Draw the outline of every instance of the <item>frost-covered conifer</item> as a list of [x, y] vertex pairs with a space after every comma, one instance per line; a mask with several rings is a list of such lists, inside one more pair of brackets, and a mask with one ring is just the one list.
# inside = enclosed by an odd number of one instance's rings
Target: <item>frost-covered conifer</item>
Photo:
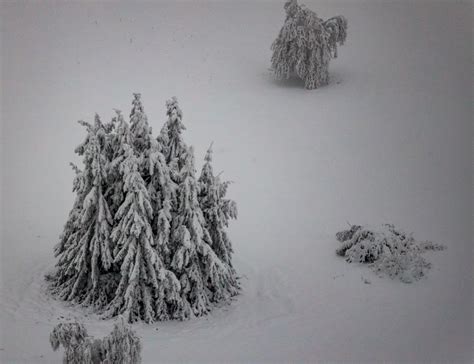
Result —
[[181, 169], [184, 159], [181, 157], [186, 154], [188, 148], [182, 138], [182, 132], [186, 129], [182, 121], [183, 114], [178, 104], [178, 101], [176, 97], [172, 97], [170, 100], [166, 101], [167, 115], [168, 119], [162, 129], [160, 134], [157, 139], [167, 162], [173, 170], [173, 176]]
[[50, 277], [53, 281], [53, 292], [62, 299], [102, 307], [106, 304], [107, 298], [104, 294], [103, 286], [108, 284], [100, 278], [110, 268], [112, 260], [109, 235], [111, 229], [112, 219], [107, 202], [103, 193], [107, 179], [106, 168], [107, 162], [104, 151], [106, 130], [96, 114], [94, 126], [80, 121], [87, 128], [88, 132], [86, 139], [76, 150], [78, 154], [84, 156], [84, 171], [77, 174], [75, 185], [78, 195], [73, 212], [73, 219], [70, 226], [66, 225], [68, 240], [55, 249], [59, 257], [56, 273]]
[[165, 157], [162, 152], [163, 148], [158, 139], [153, 138], [152, 133], [152, 129], [149, 125], [141, 99], [141, 94], [135, 92], [130, 117], [132, 143], [135, 149], [141, 157], [140, 173], [145, 181], [150, 197], [153, 210], [152, 229], [155, 239], [158, 243], [158, 248], [164, 256], [165, 260], [169, 261], [169, 243], [171, 212], [171, 205], [174, 194], [174, 185], [171, 180]]
[[303, 80], [307, 89], [314, 89], [326, 85], [329, 81], [329, 74], [328, 69], [330, 59], [337, 57], [337, 44], [342, 45], [345, 41], [347, 33], [347, 20], [342, 16], [337, 16], [324, 21], [318, 17], [316, 13], [297, 3], [297, 0], [288, 0], [285, 4], [286, 17], [285, 22], [272, 46], [273, 53], [271, 61], [273, 70], [277, 79], [288, 78], [294, 74]]
[[131, 144], [137, 154], [141, 158], [140, 172], [143, 176], [146, 183], [148, 183], [154, 170], [161, 161], [159, 153], [159, 147], [157, 142], [152, 135], [152, 129], [150, 126], [141, 101], [141, 94], [135, 92], [132, 104], [132, 109], [130, 115], [130, 128]]
[[129, 124], [124, 118], [120, 110], [115, 110], [116, 116], [112, 119], [113, 131], [110, 135], [109, 139], [110, 151], [110, 162], [108, 166], [108, 187], [106, 191], [106, 197], [109, 202], [110, 208], [112, 215], [115, 215], [124, 198], [123, 185], [123, 180], [119, 168], [121, 162], [122, 162], [125, 153], [124, 148], [125, 145], [131, 145], [132, 141]]
[[230, 218], [235, 219], [237, 216], [237, 207], [235, 201], [225, 199], [227, 188], [230, 182], [221, 182], [219, 176], [214, 176], [212, 165], [212, 145], [208, 150], [205, 157], [205, 162], [203, 166], [199, 180], [200, 186], [199, 201], [204, 217], [206, 223], [206, 227], [209, 232], [212, 241], [211, 246], [221, 260], [232, 267], [231, 256], [233, 251], [231, 241], [226, 231]]
[[139, 172], [139, 161], [131, 147], [124, 145], [125, 155], [119, 167], [123, 177], [125, 197], [115, 216], [116, 224], [112, 233], [112, 238], [115, 243], [114, 254], [114, 263], [120, 265], [120, 281], [115, 292], [115, 296], [106, 309], [103, 317], [111, 317], [122, 314], [127, 321], [131, 322], [141, 320], [152, 322], [157, 319], [167, 319], [170, 310], [168, 306], [175, 305], [179, 300], [179, 283], [173, 273], [165, 268], [155, 248], [151, 224], [153, 213], [149, 195], [142, 177]]
[[151, 127], [149, 126], [147, 117], [144, 111], [144, 108], [141, 101], [141, 93], [134, 93], [134, 99], [132, 102], [132, 109], [130, 115], [130, 127], [132, 138], [132, 144], [135, 149], [140, 153], [149, 148], [149, 137], [152, 132]]
[[54, 255], [59, 256], [74, 240], [78, 238], [80, 231], [80, 225], [82, 206], [84, 200], [85, 194], [84, 192], [86, 189], [84, 185], [85, 181], [85, 177], [82, 171], [74, 164], [70, 163], [75, 173], [75, 176], [73, 182], [73, 190], [76, 194], [73, 206], [70, 212], [59, 241], [54, 248]]
[[209, 233], [205, 227], [206, 223], [197, 197], [199, 186], [195, 176], [193, 148], [188, 148], [187, 152], [181, 156], [183, 165], [179, 173], [178, 194], [178, 202], [173, 221], [173, 238], [175, 250], [171, 266], [173, 270], [180, 279], [182, 303], [181, 310], [181, 317], [185, 318], [202, 315], [210, 311], [212, 302], [226, 300], [237, 293], [238, 289], [235, 283], [235, 278], [232, 271], [228, 265], [222, 262], [210, 246], [211, 240]]
[[176, 184], [171, 179], [169, 168], [164, 157], [159, 148], [158, 142], [155, 139], [151, 144], [150, 152], [148, 156], [148, 174], [150, 178], [147, 186], [153, 210], [152, 228], [156, 243], [156, 247], [167, 265], [170, 261], [170, 237], [172, 218], [171, 212], [175, 197]]
[[171, 213], [172, 218], [171, 231], [171, 268], [180, 279], [181, 287], [182, 306], [180, 308], [180, 318], [184, 318], [203, 315], [209, 311], [214, 302], [227, 300], [238, 292], [235, 276], [231, 266], [220, 259], [210, 246], [211, 238], [206, 228], [206, 222], [198, 201], [199, 185], [196, 179], [196, 174], [194, 163], [193, 149], [188, 147], [182, 137], [182, 133], [185, 129], [182, 119], [183, 114], [178, 104], [176, 96], [166, 102], [168, 120], [163, 127], [157, 140], [168, 164], [171, 182], [176, 186]]
[[182, 112], [180, 108], [176, 97], [172, 97], [171, 99], [166, 101], [166, 114], [168, 118], [163, 126], [157, 139], [158, 150], [163, 157], [166, 165], [166, 172], [162, 174], [160, 206], [160, 210], [155, 219], [156, 232], [157, 240], [166, 264], [170, 264], [173, 254], [171, 246], [172, 236], [177, 234], [172, 230], [174, 225], [172, 221], [174, 217], [177, 204], [177, 191], [179, 180], [179, 171], [182, 166], [188, 148], [182, 138], [182, 132], [186, 129], [182, 121]]

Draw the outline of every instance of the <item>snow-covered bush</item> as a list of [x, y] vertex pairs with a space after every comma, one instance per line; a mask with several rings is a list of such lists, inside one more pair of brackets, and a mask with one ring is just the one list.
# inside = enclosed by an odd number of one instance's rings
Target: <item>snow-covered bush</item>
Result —
[[350, 229], [341, 231], [336, 234], [336, 239], [343, 244], [335, 251], [339, 255], [345, 257], [346, 261], [350, 263], [367, 263], [376, 273], [398, 279], [407, 284], [420, 279], [425, 276], [431, 265], [421, 254], [427, 251], [442, 250], [446, 248], [444, 246], [430, 242], [424, 242], [416, 241], [411, 234], [407, 234], [390, 224], [384, 224], [377, 228], [370, 228], [357, 225], [352, 225]]
[[54, 328], [50, 335], [50, 343], [54, 351], [58, 350], [61, 345], [64, 349], [63, 364], [85, 364], [100, 363], [100, 345], [87, 335], [87, 331], [82, 324], [76, 322], [74, 323], [60, 323]]
[[140, 341], [135, 333], [122, 319], [119, 323], [114, 325], [113, 331], [106, 337], [99, 339], [89, 336], [85, 328], [82, 324], [77, 322], [71, 323], [61, 323], [54, 327], [50, 335], [50, 344], [55, 352], [60, 346], [64, 346], [63, 364], [137, 364], [141, 362], [141, 346]]
[[307, 89], [314, 89], [329, 83], [329, 74], [328, 70], [330, 59], [337, 57], [337, 46], [344, 44], [347, 34], [347, 20], [342, 16], [336, 16], [325, 21], [319, 18], [316, 13], [297, 3], [297, 0], [288, 0], [285, 4], [286, 18], [284, 24], [272, 46], [273, 53], [271, 61], [273, 70], [277, 79], [283, 79], [295, 75], [303, 80]]
[[141, 362], [141, 344], [139, 338], [129, 325], [125, 324], [124, 320], [121, 320], [115, 324], [112, 332], [108, 335], [101, 339], [101, 344], [102, 364], [133, 364]]
[[148, 322], [170, 319], [183, 319], [206, 314], [218, 303], [227, 302], [240, 291], [237, 276], [231, 262], [232, 246], [226, 230], [230, 218], [236, 218], [236, 203], [225, 198], [228, 184], [213, 175], [209, 151], [200, 179], [196, 175], [193, 149], [184, 142], [182, 134], [185, 129], [177, 99], [173, 98], [166, 103], [168, 118], [158, 137], [154, 138], [139, 94], [135, 94], [129, 123], [119, 111], [110, 123], [103, 124], [97, 114], [93, 125], [81, 120], [87, 131], [86, 139], [75, 150], [83, 159], [83, 171], [73, 164], [76, 176], [72, 185], [76, 198], [55, 251], [58, 258], [55, 271], [48, 276], [53, 295], [63, 300], [93, 307], [106, 319], [120, 314], [129, 322], [141, 320]]

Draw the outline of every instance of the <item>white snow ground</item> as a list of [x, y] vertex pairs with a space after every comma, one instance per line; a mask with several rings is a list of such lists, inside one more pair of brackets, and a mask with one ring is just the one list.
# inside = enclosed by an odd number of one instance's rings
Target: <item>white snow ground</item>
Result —
[[[83, 129], [73, 122], [81, 117], [91, 121], [96, 110], [105, 119], [111, 118], [113, 106], [129, 112], [133, 92], [142, 92], [146, 111], [156, 133], [164, 121], [164, 100], [177, 94], [187, 127], [186, 141], [195, 146], [198, 162], [211, 140], [215, 147], [215, 168], [236, 182], [229, 192], [239, 205], [240, 218], [231, 227], [236, 266], [242, 277], [243, 291], [236, 301], [204, 318], [186, 322], [171, 322], [135, 326], [143, 341], [143, 362], [410, 362], [473, 362], [472, 302], [472, 91], [472, 2], [384, 2], [375, 1], [305, 2], [324, 18], [343, 13], [349, 21], [348, 43], [340, 49], [340, 58], [331, 63], [332, 85], [313, 91], [305, 91], [299, 82], [274, 82], [269, 74], [270, 46], [283, 21], [282, 2], [117, 3], [31, 4], [1, 2], [2, 45], [1, 290], [1, 329], [0, 358], [1, 363], [60, 363], [62, 352], [53, 353], [48, 342], [49, 332], [61, 317], [83, 319], [91, 334], [104, 335], [112, 328], [112, 321], [98, 321], [45, 295], [43, 276], [54, 264], [52, 252], [72, 203], [70, 160], [78, 161], [72, 150], [83, 138]], [[335, 233], [347, 223], [392, 223], [422, 238], [447, 245], [448, 251], [426, 255], [434, 264], [427, 278], [410, 285], [378, 278], [366, 268], [348, 264], [335, 255]]]

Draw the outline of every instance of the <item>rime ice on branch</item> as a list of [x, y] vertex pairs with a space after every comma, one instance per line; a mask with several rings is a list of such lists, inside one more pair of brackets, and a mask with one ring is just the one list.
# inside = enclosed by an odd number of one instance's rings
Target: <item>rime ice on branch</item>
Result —
[[344, 44], [347, 33], [347, 20], [342, 16], [337, 16], [324, 21], [318, 17], [316, 13], [297, 3], [297, 0], [290, 0], [285, 3], [286, 18], [284, 24], [272, 46], [273, 53], [271, 63], [276, 79], [288, 79], [292, 74], [303, 80], [307, 89], [314, 89], [329, 84], [329, 74], [328, 70], [330, 59], [337, 57], [337, 45]]
[[83, 157], [83, 171], [73, 165], [76, 175], [73, 185], [76, 198], [55, 251], [58, 258], [55, 272], [48, 276], [52, 293], [59, 299], [94, 307], [104, 318], [122, 315], [129, 322], [141, 320], [148, 322], [170, 319], [184, 319], [205, 314], [218, 303], [227, 302], [240, 290], [231, 259], [232, 247], [225, 229], [230, 218], [236, 218], [236, 203], [224, 198], [228, 184], [213, 176], [209, 151], [201, 178], [197, 180], [194, 164], [194, 151], [183, 141], [182, 133], [185, 129], [177, 99], [173, 98], [166, 103], [168, 119], [157, 138], [153, 137], [139, 94], [134, 94], [129, 123], [118, 110], [110, 123], [104, 125], [96, 114], [94, 125], [80, 121], [87, 131], [86, 139], [75, 151]]

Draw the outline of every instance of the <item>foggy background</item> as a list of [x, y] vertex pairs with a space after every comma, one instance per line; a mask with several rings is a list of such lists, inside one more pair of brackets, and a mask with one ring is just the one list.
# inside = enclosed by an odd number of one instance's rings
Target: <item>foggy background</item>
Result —
[[[239, 217], [230, 227], [237, 270], [243, 277], [244, 292], [227, 311], [193, 322], [157, 324], [159, 331], [140, 325], [139, 334], [145, 338], [143, 361], [287, 361], [412, 362], [433, 361], [470, 362], [472, 358], [472, 261], [472, 3], [413, 1], [305, 1], [306, 5], [324, 19], [341, 14], [349, 20], [347, 44], [339, 48], [339, 58], [330, 62], [331, 85], [310, 92], [299, 81], [275, 82], [269, 72], [272, 43], [284, 21], [283, 2], [198, 2], [116, 2], [38, 3], [2, 2], [1, 7], [1, 305], [2, 361], [13, 363], [59, 360], [59, 354], [51, 352], [47, 339], [58, 313], [69, 310], [43, 295], [42, 277], [54, 264], [52, 252], [73, 202], [71, 161], [81, 163], [73, 151], [86, 134], [76, 120], [92, 121], [96, 111], [108, 122], [115, 107], [129, 115], [133, 92], [139, 92], [155, 136], [165, 121], [165, 100], [177, 96], [184, 114], [185, 141], [195, 147], [196, 166], [199, 172], [206, 148], [214, 141], [214, 170], [235, 183], [229, 188], [229, 196], [238, 202]], [[335, 256], [335, 232], [346, 227], [348, 222], [358, 224], [391, 222], [419, 238], [445, 244], [449, 250], [428, 256], [434, 267], [426, 279], [411, 285], [376, 278], [369, 270], [347, 263]], [[371, 278], [373, 285], [363, 286], [360, 274]]]

